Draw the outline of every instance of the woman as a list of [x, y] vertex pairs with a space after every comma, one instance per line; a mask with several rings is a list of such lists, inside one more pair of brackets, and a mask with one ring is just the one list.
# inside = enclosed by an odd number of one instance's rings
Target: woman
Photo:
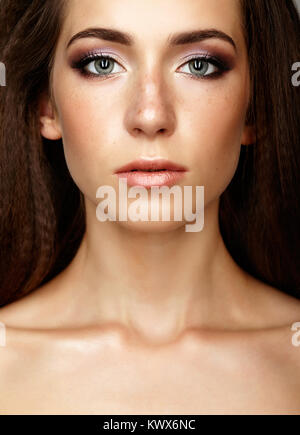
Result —
[[[4, 413], [198, 414], [203, 413], [297, 413], [300, 409], [300, 350], [292, 339], [292, 325], [300, 320], [299, 229], [299, 90], [291, 85], [291, 65], [299, 59], [299, 18], [292, 0], [145, 0], [27, 1], [1, 0], [1, 59], [7, 70], [7, 86], [1, 89], [1, 252], [1, 301], [0, 318], [6, 333], [6, 345], [1, 347], [1, 408]], [[144, 186], [148, 194], [151, 186], [204, 186], [204, 228], [196, 232], [185, 232], [186, 219], [153, 222], [118, 219], [99, 222], [97, 188], [109, 185], [120, 198], [119, 177], [132, 186]], [[141, 206], [151, 205], [152, 198], [148, 195]]]

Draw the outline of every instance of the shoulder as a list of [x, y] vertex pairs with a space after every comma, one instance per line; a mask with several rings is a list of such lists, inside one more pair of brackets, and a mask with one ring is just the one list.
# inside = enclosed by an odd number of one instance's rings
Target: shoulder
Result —
[[[280, 362], [280, 366], [290, 368], [289, 364], [292, 364], [294, 368], [300, 374], [300, 300], [276, 288], [254, 279], [252, 282], [253, 301], [253, 305], [255, 309], [255, 318], [258, 324], [252, 331], [258, 331], [260, 339], [260, 347], [268, 352], [269, 356], [273, 357], [275, 361]], [[270, 358], [271, 363], [273, 358]]]
[[291, 328], [295, 322], [300, 322], [300, 299], [297, 298], [277, 288], [267, 284], [249, 275], [247, 277], [247, 284], [245, 288], [245, 303], [244, 305], [250, 314], [249, 320], [252, 321], [254, 329], [270, 329]]
[[1, 321], [0, 357], [0, 383], [1, 387], [0, 402], [0, 414], [2, 415], [6, 413], [6, 408], [10, 402], [15, 400], [15, 387], [18, 385], [23, 383], [26, 378], [26, 374], [29, 374], [34, 359], [33, 344], [28, 331], [11, 328]]
[[61, 323], [61, 319], [66, 315], [66, 307], [71, 298], [70, 291], [71, 286], [63, 282], [63, 273], [61, 273], [46, 284], [37, 288], [21, 298], [0, 308], [0, 320], [7, 328], [18, 329], [39, 329], [55, 327]]
[[[24, 373], [33, 374], [34, 368], [40, 362], [47, 351], [51, 349], [50, 345], [53, 341], [50, 331], [58, 321], [51, 313], [55, 313], [55, 302], [58, 289], [51, 285], [46, 285], [35, 290], [22, 298], [0, 308], [0, 378], [1, 392], [7, 394], [14, 389], [14, 385], [23, 382], [22, 377]], [[0, 409], [3, 409], [4, 404], [0, 398]], [[51, 291], [53, 291], [53, 297], [51, 297]]]
[[245, 343], [245, 367], [247, 364], [247, 358], [257, 365], [259, 378], [262, 385], [265, 381], [269, 388], [269, 392], [273, 388], [288, 399], [291, 407], [293, 403], [300, 410], [300, 300], [284, 292], [279, 289], [253, 279], [250, 288], [250, 293], [252, 290], [252, 300], [254, 311], [254, 322], [252, 328], [249, 328], [249, 333], [244, 335], [249, 339]]

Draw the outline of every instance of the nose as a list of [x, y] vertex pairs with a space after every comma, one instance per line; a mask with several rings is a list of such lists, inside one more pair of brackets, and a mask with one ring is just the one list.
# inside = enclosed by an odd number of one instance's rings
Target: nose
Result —
[[169, 136], [173, 134], [176, 122], [174, 107], [171, 101], [171, 97], [166, 85], [161, 77], [154, 78], [153, 75], [146, 75], [145, 73], [138, 83], [134, 83], [133, 88], [133, 95], [129, 99], [129, 103], [125, 118], [125, 122], [126, 128], [130, 135], [137, 137], [145, 137], [153, 139], [158, 135]]

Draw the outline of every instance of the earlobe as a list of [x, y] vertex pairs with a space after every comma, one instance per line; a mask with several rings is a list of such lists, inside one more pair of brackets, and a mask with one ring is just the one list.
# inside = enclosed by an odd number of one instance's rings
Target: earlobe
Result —
[[249, 125], [245, 125], [242, 137], [242, 145], [253, 145], [257, 140], [254, 127]]
[[40, 129], [41, 135], [47, 139], [52, 140], [56, 140], [61, 139], [62, 136], [60, 127], [52, 103], [49, 98], [48, 94], [44, 94], [40, 97], [39, 104], [39, 109]]

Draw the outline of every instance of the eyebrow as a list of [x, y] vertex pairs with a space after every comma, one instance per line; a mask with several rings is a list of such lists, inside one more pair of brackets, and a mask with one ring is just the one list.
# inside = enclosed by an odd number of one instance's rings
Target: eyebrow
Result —
[[[187, 32], [184, 32], [171, 35], [168, 39], [168, 44], [171, 46], [176, 46], [194, 43], [209, 39], [215, 38], [223, 40], [231, 44], [236, 52], [237, 48], [235, 42], [229, 35], [217, 29], [211, 28], [213, 29], [204, 29]], [[134, 39], [131, 34], [122, 32], [111, 28], [89, 28], [74, 35], [67, 44], [67, 48], [77, 40], [85, 38], [95, 38], [118, 43], [128, 46], [134, 46]]]

